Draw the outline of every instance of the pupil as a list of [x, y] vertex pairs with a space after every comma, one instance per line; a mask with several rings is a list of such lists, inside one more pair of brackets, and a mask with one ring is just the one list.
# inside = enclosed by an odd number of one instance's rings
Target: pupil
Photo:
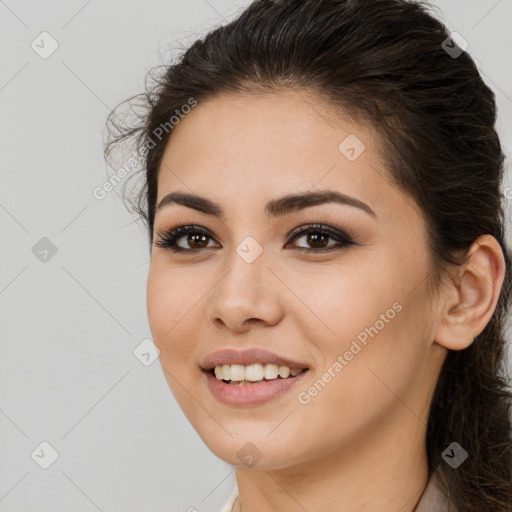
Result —
[[319, 243], [321, 244], [318, 244], [318, 240], [320, 237], [323, 238], [324, 243], [325, 241], [325, 235], [321, 234], [311, 234], [309, 235], [308, 236], [308, 243], [312, 245], [314, 247], [325, 247], [325, 244]]
[[197, 234], [195, 235], [190, 235], [189, 234], [188, 241], [192, 247], [196, 246], [197, 247], [202, 247], [204, 246], [199, 243], [199, 245], [195, 245], [197, 242], [196, 238], [202, 238], [203, 243], [205, 241], [207, 237], [205, 235]]

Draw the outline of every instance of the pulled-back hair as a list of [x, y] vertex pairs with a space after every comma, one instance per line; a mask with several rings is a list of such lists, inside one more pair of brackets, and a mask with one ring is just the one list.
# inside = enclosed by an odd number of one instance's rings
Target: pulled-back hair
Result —
[[255, 0], [232, 22], [218, 27], [183, 51], [175, 63], [165, 66], [157, 79], [142, 93], [122, 103], [140, 107], [136, 123], [125, 123], [116, 108], [109, 118], [105, 155], [108, 161], [114, 148], [131, 139], [141, 160], [143, 185], [131, 207], [146, 221], [152, 245], [158, 173], [167, 139], [173, 135], [168, 121], [192, 99], [198, 102], [225, 92], [246, 93], [293, 89], [312, 91], [334, 108], [375, 129], [385, 154], [384, 165], [395, 185], [417, 202], [427, 222], [431, 285], [437, 286], [450, 267], [463, 264], [469, 247], [480, 235], [489, 234], [497, 239], [505, 255], [506, 273], [496, 309], [484, 330], [467, 349], [449, 351], [442, 367], [430, 409], [426, 437], [429, 477], [443, 460], [441, 454], [454, 440], [468, 452], [468, 458], [456, 469], [444, 470], [441, 482], [452, 506], [460, 512], [512, 512], [512, 452], [510, 406], [511, 398], [505, 363], [505, 324], [509, 310], [512, 277], [509, 254], [505, 242], [504, 196], [501, 191], [505, 159], [495, 127], [496, 117], [495, 95], [482, 79], [472, 58], [455, 44], [443, 23], [432, 14], [429, 3], [389, 0]]

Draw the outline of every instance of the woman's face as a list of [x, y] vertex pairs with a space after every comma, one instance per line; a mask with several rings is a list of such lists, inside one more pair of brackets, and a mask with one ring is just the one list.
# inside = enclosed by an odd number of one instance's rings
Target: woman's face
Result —
[[[311, 461], [344, 450], [354, 452], [366, 443], [394, 437], [398, 444], [405, 432], [424, 432], [431, 395], [445, 350], [433, 342], [436, 325], [436, 305], [426, 292], [429, 268], [424, 221], [414, 201], [389, 183], [374, 132], [336, 116], [328, 105], [304, 91], [250, 95], [221, 95], [198, 104], [173, 130], [159, 172], [157, 205], [170, 193], [178, 192], [201, 197], [217, 206], [207, 213], [198, 201], [188, 206], [170, 201], [156, 210], [153, 241], [157, 242], [176, 226], [199, 225], [205, 232], [180, 233], [174, 243], [184, 251], [174, 253], [170, 247], [153, 246], [147, 288], [148, 318], [165, 376], [182, 410], [209, 448], [228, 463], [275, 469]], [[297, 363], [296, 367], [308, 370], [291, 380], [276, 379], [242, 386], [227, 385], [203, 369], [211, 354], [226, 348], [238, 352], [260, 348]], [[280, 202], [285, 197], [329, 192], [349, 199], [337, 201], [300, 200]], [[261, 363], [265, 372], [265, 359], [227, 357], [217, 363]], [[322, 233], [318, 227], [293, 235], [294, 229], [311, 224], [326, 226]]]

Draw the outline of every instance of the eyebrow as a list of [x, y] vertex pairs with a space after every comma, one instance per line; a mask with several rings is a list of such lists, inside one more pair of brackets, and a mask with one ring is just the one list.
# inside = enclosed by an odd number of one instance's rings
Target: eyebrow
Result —
[[[294, 211], [302, 210], [306, 208], [329, 203], [335, 203], [355, 207], [360, 209], [376, 219], [377, 216], [370, 206], [358, 199], [335, 191], [327, 190], [329, 191], [311, 192], [288, 195], [269, 201], [265, 207], [265, 213], [272, 217], [278, 217]], [[163, 197], [157, 206], [155, 212], [167, 206], [176, 204], [188, 207], [208, 215], [211, 215], [220, 219], [224, 219], [224, 213], [222, 207], [218, 204], [206, 198], [197, 195], [181, 192], [172, 192]]]

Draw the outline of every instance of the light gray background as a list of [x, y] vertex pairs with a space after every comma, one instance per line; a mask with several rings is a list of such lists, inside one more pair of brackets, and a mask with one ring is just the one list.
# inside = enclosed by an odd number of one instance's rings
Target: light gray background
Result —
[[[210, 27], [230, 18], [250, 1], [208, 0], [67, 0], [0, 0], [0, 227], [2, 235], [0, 273], [0, 512], [83, 512], [186, 511], [193, 507], [200, 512], [217, 511], [235, 485], [233, 468], [209, 452], [177, 406], [165, 380], [158, 360], [146, 368], [132, 352], [150, 333], [146, 315], [145, 289], [148, 266], [147, 238], [141, 223], [135, 223], [115, 191], [99, 202], [91, 193], [112, 173], [102, 161], [102, 135], [108, 110], [128, 96], [142, 91], [146, 71], [169, 56], [169, 44], [175, 49], [188, 44]], [[507, 154], [512, 157], [512, 69], [511, 0], [438, 0], [448, 27], [463, 35], [486, 80], [497, 94], [500, 132]], [[49, 32], [60, 46], [48, 59], [42, 59], [30, 46], [43, 30]], [[51, 444], [60, 456], [48, 469], [42, 469], [30, 456], [43, 440]], [[42, 237], [48, 237], [59, 251], [44, 264], [31, 251]], [[49, 455], [42, 449], [39, 461]], [[512, 185], [509, 172], [506, 186]]]

